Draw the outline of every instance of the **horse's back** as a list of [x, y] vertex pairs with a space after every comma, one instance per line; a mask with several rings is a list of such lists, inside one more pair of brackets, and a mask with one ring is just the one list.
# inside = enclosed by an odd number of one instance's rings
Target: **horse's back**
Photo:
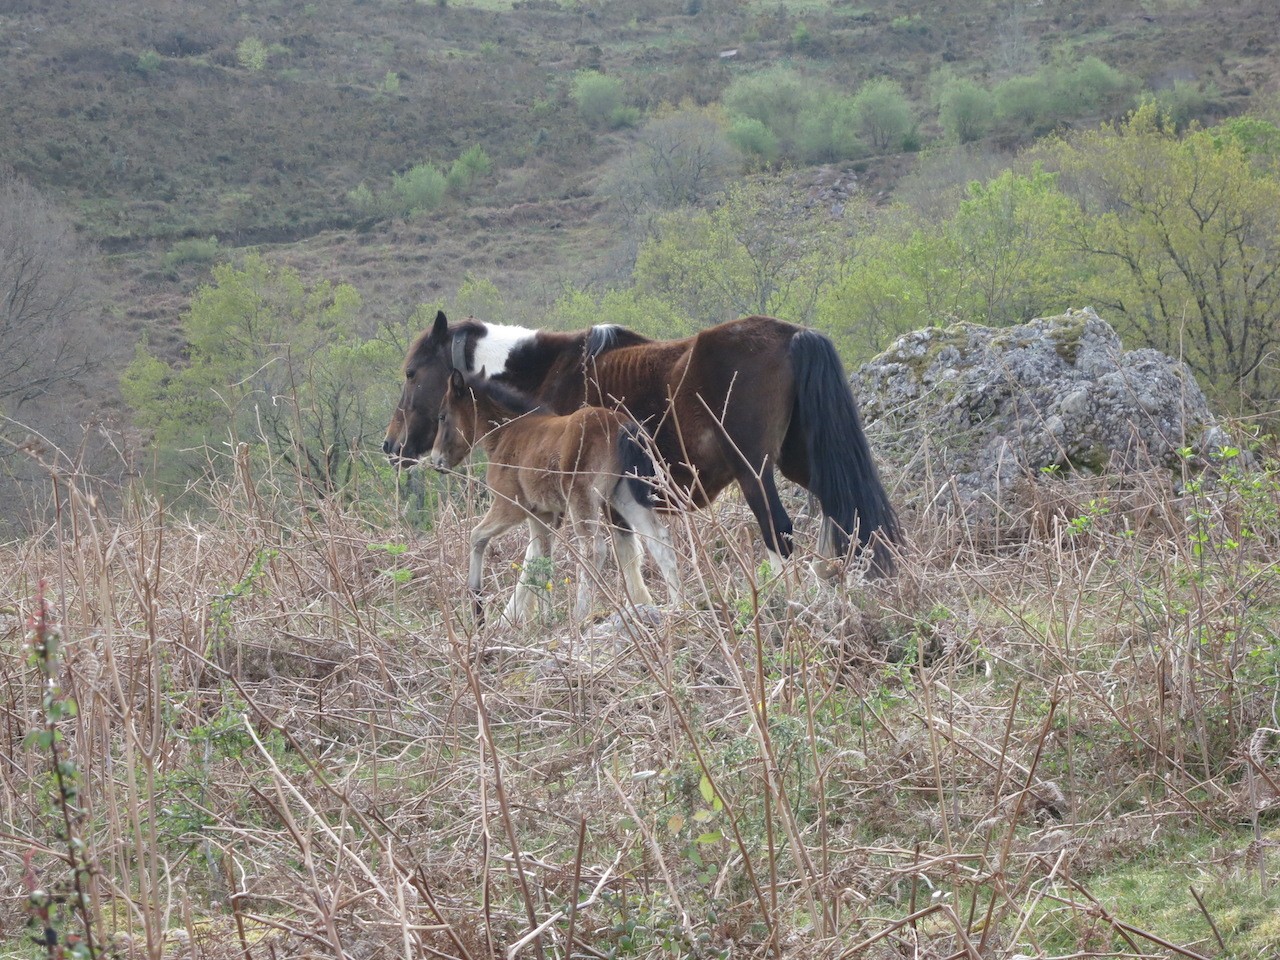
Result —
[[561, 458], [567, 468], [582, 473], [601, 473], [611, 471], [616, 464], [615, 440], [628, 423], [632, 422], [630, 417], [614, 409], [601, 407], [585, 406], [559, 419], [563, 421], [560, 438]]
[[569, 414], [526, 418], [506, 426], [492, 450], [487, 482], [500, 495], [515, 499], [528, 509], [560, 513], [571, 496], [587, 496], [591, 490], [604, 490], [616, 481], [616, 437], [631, 419], [615, 411], [596, 407], [583, 407]]

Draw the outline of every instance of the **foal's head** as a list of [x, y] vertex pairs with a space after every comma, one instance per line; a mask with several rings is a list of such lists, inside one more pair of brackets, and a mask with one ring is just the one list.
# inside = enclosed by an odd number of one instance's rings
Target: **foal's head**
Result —
[[483, 422], [475, 389], [463, 373], [455, 369], [451, 374], [441, 401], [433, 445], [429, 459], [431, 466], [438, 470], [446, 470], [455, 466], [469, 455], [471, 449], [483, 434], [480, 428]]
[[529, 397], [510, 387], [487, 377], [484, 368], [476, 374], [465, 374], [455, 369], [451, 374], [441, 404], [433, 447], [430, 456], [430, 465], [439, 470], [452, 468], [468, 456], [472, 447], [481, 442], [491, 430], [515, 417], [538, 412], [539, 408]]

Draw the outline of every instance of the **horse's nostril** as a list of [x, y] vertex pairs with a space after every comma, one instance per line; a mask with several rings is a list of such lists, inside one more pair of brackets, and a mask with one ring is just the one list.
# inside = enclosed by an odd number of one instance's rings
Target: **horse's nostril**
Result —
[[382, 447], [384, 454], [391, 455], [395, 448], [395, 443], [389, 438], [385, 438]]

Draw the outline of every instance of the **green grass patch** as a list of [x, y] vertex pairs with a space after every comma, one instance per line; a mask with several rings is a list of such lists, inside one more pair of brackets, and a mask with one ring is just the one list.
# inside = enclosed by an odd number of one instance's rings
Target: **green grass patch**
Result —
[[[1081, 892], [1061, 886], [1055, 893], [1062, 899], [1078, 905], [1079, 909], [1046, 897], [1040, 916], [1032, 926], [1048, 954], [1084, 949], [1119, 949], [1128, 947], [1117, 923], [1144, 952], [1160, 953], [1156, 943], [1135, 931], [1142, 931], [1205, 955], [1228, 958], [1271, 957], [1280, 945], [1280, 887], [1274, 883], [1275, 863], [1265, 884], [1249, 862], [1250, 833], [1244, 830], [1227, 837], [1198, 834], [1190, 839], [1178, 838], [1154, 845], [1143, 857], [1084, 880], [1080, 883], [1116, 923], [1099, 923], [1099, 913]], [[1269, 842], [1273, 844], [1280, 831], [1272, 831]], [[1198, 905], [1192, 888], [1203, 902], [1203, 909]]]

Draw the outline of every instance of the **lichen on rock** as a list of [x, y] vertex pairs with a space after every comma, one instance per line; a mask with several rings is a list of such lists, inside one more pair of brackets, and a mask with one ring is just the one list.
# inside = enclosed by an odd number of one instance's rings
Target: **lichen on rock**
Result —
[[1124, 350], [1116, 331], [1089, 307], [1007, 328], [992, 328], [970, 323], [913, 331], [854, 373], [852, 384], [878, 455], [899, 469], [903, 482], [921, 481], [921, 489], [947, 482], [960, 502], [999, 505], [1019, 483], [1051, 472], [1124, 470], [1155, 465], [1176, 466], [1187, 449], [1206, 456], [1227, 440], [1188, 367], [1179, 361], [1152, 349]]

